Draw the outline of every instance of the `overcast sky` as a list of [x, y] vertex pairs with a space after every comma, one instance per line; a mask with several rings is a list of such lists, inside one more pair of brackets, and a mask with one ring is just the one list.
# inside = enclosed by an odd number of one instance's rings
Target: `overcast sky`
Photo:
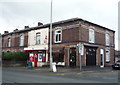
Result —
[[[116, 47], [114, 48], [118, 49], [118, 35], [117, 37], [118, 31], [118, 1], [120, 0], [53, 0], [53, 22], [67, 19], [74, 18], [78, 17], [91, 22], [101, 25], [108, 28], [116, 31], [116, 37], [115, 41]], [[0, 0], [0, 33], [4, 34], [4, 31], [8, 31], [12, 32], [13, 30], [17, 28], [20, 30], [20, 29], [24, 29], [24, 26], [29, 25], [30, 27], [37, 26], [37, 22], [41, 22], [45, 24], [50, 22], [50, 2], [51, 0], [13, 0]]]

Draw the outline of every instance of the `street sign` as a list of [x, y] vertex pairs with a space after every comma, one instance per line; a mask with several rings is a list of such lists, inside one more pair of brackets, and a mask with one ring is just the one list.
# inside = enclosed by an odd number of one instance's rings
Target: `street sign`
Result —
[[84, 48], [83, 44], [78, 44], [78, 47], [80, 55], [80, 72], [82, 69], [82, 60], [81, 56], [84, 55]]
[[79, 53], [82, 55], [84, 55], [84, 48], [83, 44], [78, 44], [79, 48]]

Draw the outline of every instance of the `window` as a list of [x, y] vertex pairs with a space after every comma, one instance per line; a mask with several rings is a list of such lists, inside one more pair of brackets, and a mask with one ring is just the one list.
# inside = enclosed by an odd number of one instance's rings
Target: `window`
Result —
[[106, 62], [109, 62], [110, 60], [110, 50], [108, 49], [106, 49]]
[[40, 44], [40, 33], [36, 33], [36, 44]]
[[93, 39], [95, 38], [94, 34], [94, 30], [93, 29], [89, 29], [89, 41], [90, 43], [94, 43], [95, 40]]
[[21, 35], [20, 38], [20, 46], [24, 46], [24, 35]]
[[106, 35], [106, 45], [110, 45], [110, 36], [108, 32]]
[[54, 40], [55, 38], [55, 43], [57, 43], [61, 42], [61, 36], [62, 38], [61, 33], [62, 32], [61, 29], [57, 29], [59, 30], [55, 30], [55, 35]]
[[11, 47], [11, 38], [8, 38], [8, 47]]

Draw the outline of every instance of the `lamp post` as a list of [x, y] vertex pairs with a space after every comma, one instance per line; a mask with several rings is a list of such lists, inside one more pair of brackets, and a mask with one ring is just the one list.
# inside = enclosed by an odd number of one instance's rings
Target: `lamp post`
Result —
[[51, 1], [50, 14], [50, 70], [53, 71], [52, 62], [53, 62], [52, 53], [52, 0]]

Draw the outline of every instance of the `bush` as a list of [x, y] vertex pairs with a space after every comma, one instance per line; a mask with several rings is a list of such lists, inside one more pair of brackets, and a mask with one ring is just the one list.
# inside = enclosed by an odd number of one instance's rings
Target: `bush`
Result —
[[26, 61], [28, 58], [28, 53], [26, 52], [6, 52], [8, 53], [3, 53], [2, 58], [3, 60], [16, 61]]

